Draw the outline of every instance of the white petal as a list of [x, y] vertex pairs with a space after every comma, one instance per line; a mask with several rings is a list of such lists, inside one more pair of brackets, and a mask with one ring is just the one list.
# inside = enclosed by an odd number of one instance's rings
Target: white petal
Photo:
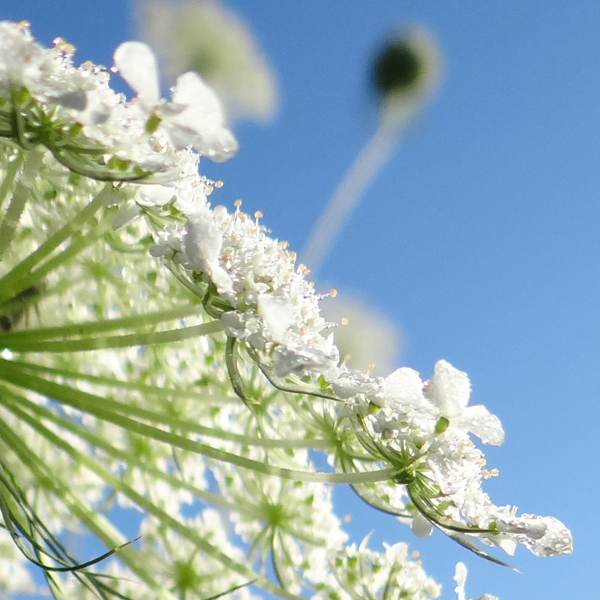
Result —
[[164, 186], [157, 184], [153, 185], [144, 185], [139, 187], [136, 201], [143, 206], [163, 206], [169, 202], [173, 197], [175, 193], [175, 188], [172, 186]]
[[188, 72], [178, 77], [173, 93], [172, 98], [173, 103], [180, 105], [186, 106], [188, 110], [192, 110], [199, 121], [193, 125], [195, 130], [210, 129], [223, 126], [225, 119], [225, 114], [222, 106], [217, 96], [210, 87], [206, 85], [200, 76], [196, 73], [192, 72]]
[[335, 355], [327, 355], [323, 352], [317, 349], [308, 346], [293, 348], [282, 346], [278, 346], [273, 355], [274, 368], [275, 374], [279, 377], [286, 377], [292, 373], [300, 377], [306, 374], [317, 374], [322, 375], [328, 380], [334, 380], [337, 376], [336, 368], [337, 358]]
[[231, 300], [234, 294], [233, 283], [228, 273], [219, 263], [219, 259], [223, 241], [222, 234], [212, 221], [210, 210], [204, 209], [189, 216], [186, 226], [186, 234], [184, 238], [184, 248], [191, 268], [196, 271], [206, 273], [211, 279], [220, 294]]
[[420, 538], [425, 538], [430, 536], [433, 531], [433, 527], [431, 523], [427, 520], [421, 517], [414, 517], [411, 521], [410, 527], [413, 534]]
[[275, 342], [283, 342], [284, 334], [292, 323], [293, 315], [293, 306], [291, 302], [282, 297], [277, 297], [270, 294], [260, 294], [257, 302], [258, 314], [263, 318], [267, 331]]
[[427, 381], [424, 392], [427, 398], [439, 408], [442, 414], [451, 420], [454, 415], [459, 415], [467, 405], [470, 397], [471, 387], [469, 379], [466, 373], [457, 369], [445, 360], [441, 360], [436, 363], [433, 376]]
[[205, 210], [197, 213], [189, 217], [186, 227], [187, 234], [184, 239], [184, 243], [186, 254], [190, 262], [192, 269], [198, 271], [208, 271], [210, 266], [217, 266], [218, 260], [222, 245], [222, 234], [213, 223], [209, 211]]
[[234, 156], [237, 152], [239, 145], [236, 138], [228, 129], [223, 127], [214, 132], [213, 135], [208, 135], [201, 141], [194, 142], [194, 147], [200, 152], [215, 162], [223, 162]]
[[525, 544], [533, 554], [544, 557], [549, 556], [555, 556], [565, 554], [571, 554], [573, 551], [573, 541], [571, 533], [559, 520], [553, 517], [541, 517], [545, 520], [546, 530], [544, 536], [529, 545]]
[[366, 394], [375, 395], [381, 387], [378, 381], [366, 374], [357, 370], [352, 370], [354, 371], [341, 373], [337, 380], [333, 381], [331, 385], [336, 396], [343, 399], [347, 399], [360, 394]]
[[152, 104], [156, 104], [160, 98], [160, 93], [158, 77], [158, 70], [155, 56], [151, 49], [145, 44], [134, 41], [130, 41], [122, 44], [116, 49], [113, 57], [115, 65], [123, 78], [128, 84], [141, 98], [145, 102]]
[[186, 107], [183, 111], [169, 119], [168, 132], [175, 146], [185, 147], [192, 144], [199, 152], [216, 161], [226, 160], [235, 154], [238, 148], [237, 141], [231, 132], [224, 126], [225, 120], [225, 114], [222, 106], [217, 96], [203, 81], [196, 73], [188, 72], [178, 78], [172, 97], [173, 103]]
[[85, 110], [87, 106], [87, 98], [85, 90], [76, 90], [74, 91], [68, 92], [55, 96], [49, 95], [48, 98], [49, 102], [59, 105], [63, 107], [81, 112]]
[[211, 265], [208, 271], [209, 276], [216, 287], [219, 294], [228, 300], [233, 302], [234, 294], [234, 287], [231, 278], [225, 269], [218, 265]]
[[418, 372], [416, 370], [406, 367], [401, 367], [392, 373], [385, 379], [383, 393], [390, 404], [396, 403], [413, 407], [421, 406], [426, 402], [423, 396], [423, 383]]
[[86, 108], [77, 116], [77, 120], [84, 125], [95, 126], [105, 123], [109, 117], [112, 109], [105, 101], [101, 94], [95, 91], [88, 91], [86, 94]]
[[223, 324], [230, 334], [234, 335], [234, 337], [242, 337], [244, 333], [245, 325], [244, 314], [237, 311], [227, 311], [221, 316], [221, 320]]
[[456, 420], [451, 420], [451, 424], [472, 433], [476, 436], [480, 438], [483, 443], [498, 446], [504, 442], [505, 434], [499, 418], [491, 413], [482, 405], [475, 405], [466, 408], [461, 415]]
[[524, 514], [519, 517], [507, 522], [499, 522], [499, 528], [502, 532], [515, 535], [516, 540], [529, 549], [534, 555], [545, 557], [573, 553], [573, 542], [571, 532], [556, 518], [549, 516], [541, 516], [529, 514]]

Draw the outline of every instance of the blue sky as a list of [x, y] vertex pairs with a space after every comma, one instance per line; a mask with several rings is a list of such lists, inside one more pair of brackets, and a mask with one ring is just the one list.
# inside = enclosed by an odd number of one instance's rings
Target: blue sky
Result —
[[[421, 551], [426, 568], [445, 585], [445, 597], [451, 598], [453, 564], [460, 559], [469, 565], [468, 594], [471, 598], [487, 591], [504, 600], [593, 598], [600, 587], [600, 548], [596, 542], [600, 529], [593, 506], [600, 493], [597, 462], [600, 457], [600, 239], [600, 4], [591, 1], [493, 2], [466, 0], [456, 3], [385, 0], [320, 2], [316, 0], [230, 0], [229, 4], [248, 20], [279, 77], [281, 102], [278, 118], [267, 126], [240, 124], [236, 129], [241, 148], [238, 156], [226, 165], [202, 164], [205, 174], [226, 180], [217, 201], [231, 206], [234, 199], [243, 198], [245, 211], [263, 210], [265, 224], [299, 251], [329, 194], [376, 125], [367, 85], [367, 70], [374, 51], [395, 26], [417, 21], [434, 31], [444, 55], [445, 80], [435, 100], [412, 126], [342, 233], [321, 272], [319, 283], [355, 293], [398, 323], [405, 343], [400, 361], [430, 376], [435, 361], [442, 357], [469, 373], [474, 387], [472, 403], [483, 403], [501, 418], [508, 434], [504, 447], [487, 451], [489, 463], [502, 473], [486, 487], [497, 504], [514, 503], [524, 512], [555, 515], [574, 531], [575, 552], [572, 556], [539, 560], [520, 548], [512, 562], [522, 571], [520, 575], [479, 560], [438, 534], [425, 541], [412, 539], [408, 529], [355, 504], [353, 526], [357, 535], [376, 529], [375, 540], [408, 540]], [[130, 3], [114, 0], [101, 2], [2, 0], [1, 18], [31, 20], [34, 34], [47, 44], [59, 34], [78, 46], [78, 60], [90, 59], [110, 65], [114, 46], [134, 35]]]

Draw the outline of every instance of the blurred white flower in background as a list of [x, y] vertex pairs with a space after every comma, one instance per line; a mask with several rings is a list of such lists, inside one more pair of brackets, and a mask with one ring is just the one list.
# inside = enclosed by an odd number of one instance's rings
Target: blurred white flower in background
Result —
[[398, 325], [358, 297], [345, 293], [339, 293], [336, 297], [334, 302], [323, 302], [322, 307], [323, 316], [329, 321], [341, 324], [334, 331], [334, 339], [346, 364], [350, 369], [365, 370], [370, 370], [377, 375], [388, 375], [397, 365], [402, 348], [401, 334]]
[[170, 82], [183, 72], [191, 70], [197, 71], [216, 91], [226, 106], [228, 115], [233, 118], [244, 117], [264, 121], [272, 117], [276, 111], [277, 101], [276, 78], [249, 29], [239, 16], [213, 0], [184, 0], [177, 2], [166, 0], [138, 0], [137, 7], [139, 34], [153, 47], [160, 57], [164, 71]]

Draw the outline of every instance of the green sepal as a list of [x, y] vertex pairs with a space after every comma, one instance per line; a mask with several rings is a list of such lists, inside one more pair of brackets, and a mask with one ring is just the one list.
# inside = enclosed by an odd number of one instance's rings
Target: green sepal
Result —
[[439, 434], [443, 433], [448, 427], [450, 423], [449, 419], [446, 419], [448, 418], [442, 416], [438, 420], [435, 426], [435, 432]]
[[154, 113], [146, 120], [145, 128], [146, 132], [150, 134], [154, 133], [157, 129], [161, 123], [162, 119]]

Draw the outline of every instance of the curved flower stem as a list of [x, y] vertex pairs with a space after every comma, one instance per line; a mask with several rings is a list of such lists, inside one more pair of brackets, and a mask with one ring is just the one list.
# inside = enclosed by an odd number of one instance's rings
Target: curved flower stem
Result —
[[235, 337], [228, 335], [226, 345], [225, 352], [227, 372], [233, 389], [236, 394], [251, 411], [253, 408], [252, 402], [247, 399], [244, 389], [243, 380], [237, 367], [237, 341]]
[[373, 135], [357, 156], [331, 196], [313, 229], [300, 255], [300, 259], [311, 271], [314, 278], [317, 274], [333, 243], [372, 179], [376, 176], [391, 154], [398, 141], [401, 128], [401, 123], [391, 125], [387, 120], [382, 120]]
[[[293, 594], [260, 576], [243, 564], [239, 563], [220, 551], [216, 546], [212, 545], [190, 528], [168, 514], [148, 499], [135, 491], [122, 480], [116, 477], [87, 455], [80, 452], [71, 446], [62, 438], [34, 419], [27, 419], [31, 426], [53, 444], [66, 452], [77, 462], [96, 474], [104, 481], [115, 490], [122, 493], [146, 512], [154, 516], [164, 525], [170, 528], [231, 570], [254, 581], [263, 588], [287, 600], [302, 600], [297, 596]], [[0, 420], [0, 433], [4, 430]]]
[[0, 279], [0, 304], [13, 297], [21, 291], [40, 279], [36, 277], [31, 283], [28, 278], [36, 265], [42, 262], [57, 248], [72, 235], [78, 232], [88, 219], [103, 206], [104, 206], [112, 195], [112, 185], [106, 185], [89, 204], [59, 230], [48, 238], [43, 244]]
[[[138, 539], [127, 542], [83, 563], [76, 561], [66, 554], [59, 541], [44, 525], [29, 504], [25, 495], [19, 488], [14, 485], [14, 477], [6, 465], [0, 462], [0, 486], [9, 493], [13, 504], [19, 507], [25, 513], [18, 518], [12, 510], [4, 495], [0, 493], [0, 511], [6, 528], [24, 557], [33, 564], [49, 572], [77, 573], [103, 561], [134, 541]], [[56, 565], [49, 565], [44, 561], [49, 558]], [[19, 410], [18, 417], [26, 414]], [[43, 544], [38, 543], [38, 539], [43, 539]], [[33, 552], [28, 548], [28, 544], [32, 547]], [[27, 523], [27, 529], [23, 526]]]
[[247, 353], [257, 366], [261, 373], [274, 388], [282, 392], [298, 395], [303, 395], [316, 397], [337, 402], [340, 402], [340, 399], [334, 395], [325, 393], [319, 390], [290, 385], [290, 384], [283, 384], [279, 383], [274, 375], [270, 373], [268, 368], [262, 363], [259, 354], [253, 349], [246, 345], [244, 346]]
[[304, 389], [287, 385], [282, 385], [276, 381], [274, 377], [270, 374], [266, 368], [258, 362], [257, 358], [257, 364], [261, 372], [272, 386], [278, 390], [284, 392], [297, 395], [303, 395], [316, 397], [337, 402], [340, 402], [340, 399], [330, 394], [328, 394], [312, 389]]
[[0, 337], [0, 344], [15, 352], [52, 352], [57, 353], [79, 351], [88, 351], [112, 348], [122, 348], [131, 346], [157, 344], [176, 342], [204, 335], [217, 333], [224, 330], [221, 321], [215, 320], [201, 325], [166, 331], [101, 337], [95, 336], [73, 340], [54, 340], [44, 341], [30, 340], [4, 341], [4, 337]]
[[22, 388], [29, 389], [54, 399], [61, 404], [66, 404], [115, 424], [131, 432], [186, 450], [199, 453], [209, 458], [228, 463], [260, 473], [294, 481], [355, 484], [392, 480], [397, 474], [398, 468], [391, 468], [355, 473], [339, 473], [304, 471], [275, 466], [217, 449], [209, 445], [194, 441], [182, 436], [117, 414], [108, 407], [105, 398], [74, 389], [30, 375], [26, 376], [10, 368], [10, 361], [0, 361], [0, 378]]
[[82, 151], [76, 148], [74, 152], [67, 153], [58, 148], [48, 147], [48, 149], [56, 160], [67, 169], [84, 177], [104, 182], [141, 182], [156, 174], [153, 172], [145, 171], [133, 163], [126, 165], [130, 168], [127, 173], [119, 170], [112, 170], [109, 168], [104, 168], [96, 162], [91, 161], [87, 164], [81, 160], [77, 153]]

